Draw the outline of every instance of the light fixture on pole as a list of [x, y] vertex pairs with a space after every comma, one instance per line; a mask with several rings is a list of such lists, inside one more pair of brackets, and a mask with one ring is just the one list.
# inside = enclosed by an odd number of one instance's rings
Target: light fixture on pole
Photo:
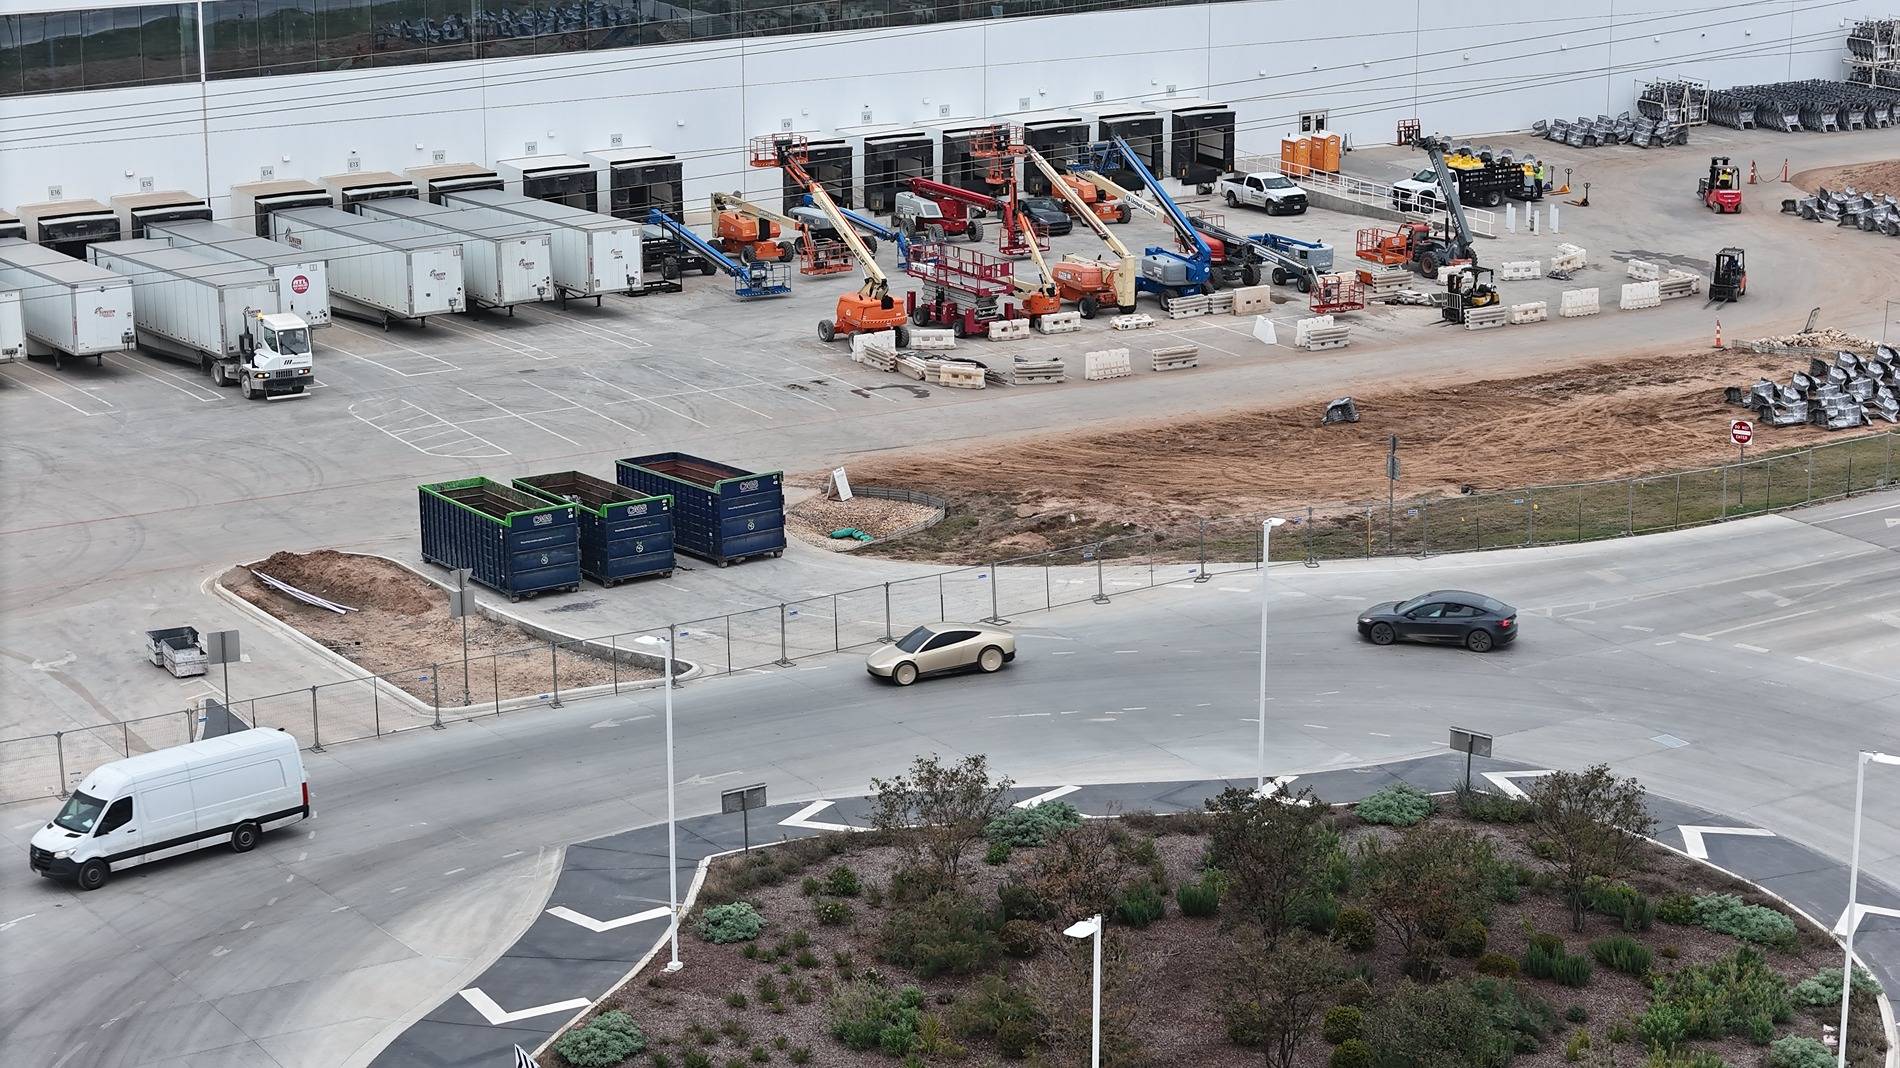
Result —
[[1074, 923], [1063, 931], [1066, 936], [1077, 939], [1093, 939], [1092, 1003], [1091, 1068], [1100, 1068], [1102, 975], [1102, 938], [1103, 916], [1098, 914], [1092, 918]]
[[1271, 530], [1287, 522], [1283, 517], [1269, 517], [1262, 522], [1262, 587], [1261, 598], [1257, 752], [1257, 790], [1264, 791], [1268, 780], [1266, 772], [1266, 699], [1268, 638], [1268, 620], [1267, 615], [1268, 597], [1267, 578], [1270, 561], [1270, 536]]
[[672, 644], [668, 639], [643, 634], [635, 639], [637, 643], [661, 646], [663, 659], [668, 847], [669, 900], [671, 919], [669, 934], [670, 944], [670, 959], [664, 970], [671, 972], [679, 970], [682, 966], [679, 954], [679, 927], [681, 922], [678, 883], [673, 726], [673, 695], [674, 661]]
[[1844, 922], [1846, 929], [1839, 1030], [1837, 1034], [1837, 1068], [1846, 1068], [1847, 1032], [1854, 963], [1853, 944], [1860, 917], [1856, 898], [1862, 822], [1862, 809], [1866, 769], [1869, 762], [1900, 766], [1900, 756], [1862, 750], [1857, 754], [1855, 802], [1850, 867], [1850, 882]]

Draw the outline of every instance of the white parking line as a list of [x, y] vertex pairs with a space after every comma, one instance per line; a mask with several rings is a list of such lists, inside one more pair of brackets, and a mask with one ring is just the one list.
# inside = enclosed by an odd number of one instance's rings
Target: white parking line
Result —
[[633, 434], [644, 433], [636, 428], [612, 418], [597, 410], [538, 384], [528, 381], [528, 385], [560, 400], [567, 401], [571, 406], [609, 422]]
[[516, 413], [502, 405], [461, 387], [457, 387], [458, 391], [469, 397], [473, 398], [512, 416], [521, 421], [561, 440], [577, 447], [582, 447], [581, 443], [560, 433], [538, 423], [524, 415]]
[[[343, 347], [327, 337], [318, 348], [322, 350], [334, 350], [359, 361], [381, 368], [403, 377], [418, 377], [462, 369], [457, 366], [436, 356], [403, 345], [390, 339], [384, 339], [402, 349], [411, 356], [440, 365], [430, 370], [408, 371]], [[363, 337], [375, 337], [363, 333]]]
[[100, 411], [89, 411], [9, 374], [0, 375], [30, 390], [67, 407], [83, 415], [91, 416], [109, 413], [118, 410], [109, 401], [105, 401], [77, 388], [38, 368], [23, 364], [17, 364], [21, 370], [28, 371], [46, 378], [66, 388], [73, 390], [89, 400], [104, 404], [105, 408]]
[[603, 379], [589, 371], [582, 369], [581, 374], [602, 384], [626, 394], [636, 400], [651, 404], [664, 411], [704, 427], [709, 425], [692, 416], [662, 404], [616, 383]]
[[[224, 393], [185, 379], [175, 373], [160, 369], [157, 374], [140, 367], [137, 361], [130, 358], [118, 359], [109, 354], [105, 358], [106, 362], [126, 368], [185, 394], [202, 403], [229, 399]], [[176, 379], [179, 381], [167, 381], [167, 379]]]

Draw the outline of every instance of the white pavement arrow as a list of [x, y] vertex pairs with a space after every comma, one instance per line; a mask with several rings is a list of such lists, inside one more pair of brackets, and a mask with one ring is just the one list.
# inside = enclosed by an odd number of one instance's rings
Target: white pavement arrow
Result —
[[[1868, 915], [1877, 915], [1900, 919], [1900, 909], [1869, 905], [1861, 902], [1856, 902], [1854, 908], [1856, 914], [1854, 924], [1856, 930]], [[1838, 936], [1844, 936], [1848, 928], [1848, 915], [1845, 909], [1832, 932]]]
[[1080, 787], [1072, 785], [1064, 785], [1016, 802], [1013, 807], [1024, 809], [1031, 809], [1075, 792], [1079, 791]]
[[1900, 518], [1884, 518], [1885, 526], [1890, 529], [1896, 527], [1900, 527]]
[[587, 1007], [592, 1002], [585, 998], [576, 998], [515, 1011], [505, 1011], [491, 998], [479, 988], [471, 987], [458, 992], [491, 1025], [497, 1026], [535, 1017]]
[[813, 821], [811, 817], [831, 806], [834, 802], [827, 800], [820, 800], [812, 802], [791, 816], [781, 821], [781, 826], [785, 826], [825, 831], [862, 831], [870, 829], [843, 824]]
[[1549, 768], [1539, 770], [1504, 772], [1486, 772], [1482, 775], [1508, 797], [1521, 800], [1527, 799], [1528, 795], [1511, 780], [1521, 778], [1539, 777], [1553, 773]]
[[662, 906], [610, 920], [600, 920], [563, 906], [546, 909], [547, 914], [566, 920], [596, 933], [603, 933], [622, 927], [670, 916], [672, 910], [667, 906]]
[[1311, 805], [1310, 799], [1294, 799], [1291, 785], [1299, 776], [1275, 776], [1269, 778], [1264, 786], [1257, 787], [1254, 793], [1262, 797], [1281, 797], [1303, 807]]
[[1682, 825], [1677, 828], [1683, 837], [1685, 851], [1695, 859], [1708, 860], [1709, 856], [1704, 839], [1705, 835], [1719, 834], [1758, 837], [1775, 837], [1773, 832], [1761, 828], [1714, 826], [1698, 826]]

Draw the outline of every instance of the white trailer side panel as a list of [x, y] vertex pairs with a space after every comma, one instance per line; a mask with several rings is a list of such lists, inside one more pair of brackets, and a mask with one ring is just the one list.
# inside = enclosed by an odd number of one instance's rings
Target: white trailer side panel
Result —
[[499, 308], [545, 300], [552, 296], [551, 251], [547, 229], [524, 220], [470, 217], [465, 210], [404, 198], [360, 202], [355, 208], [362, 217], [405, 227], [419, 236], [432, 235], [460, 240], [468, 299], [485, 306]]
[[471, 210], [483, 207], [550, 226], [553, 283], [568, 295], [582, 297], [635, 290], [641, 286], [640, 225], [595, 212], [497, 190], [452, 191], [443, 194], [444, 204]]
[[22, 317], [30, 343], [71, 356], [96, 356], [129, 348], [135, 341], [133, 295], [130, 281], [101, 268], [18, 238], [0, 239], [0, 288], [17, 291], [22, 295]]
[[312, 207], [277, 211], [270, 216], [275, 240], [327, 263], [331, 303], [344, 304], [366, 313], [413, 319], [462, 311], [465, 307], [462, 245], [437, 233], [424, 235], [392, 224], [329, 208]]
[[139, 240], [92, 244], [87, 251], [95, 264], [132, 279], [135, 318], [140, 346], [185, 358], [238, 359], [252, 314], [277, 312], [277, 284], [268, 273], [252, 265], [210, 263], [187, 250], [175, 249], [160, 241]]
[[0, 292], [0, 364], [26, 359], [24, 322], [20, 294], [16, 292]]
[[279, 308], [298, 315], [312, 328], [328, 325], [330, 318], [330, 298], [325, 261], [282, 244], [215, 223], [198, 221], [147, 223], [147, 235], [170, 240], [175, 247], [187, 247], [203, 258], [225, 262], [250, 262], [271, 273], [279, 285]]

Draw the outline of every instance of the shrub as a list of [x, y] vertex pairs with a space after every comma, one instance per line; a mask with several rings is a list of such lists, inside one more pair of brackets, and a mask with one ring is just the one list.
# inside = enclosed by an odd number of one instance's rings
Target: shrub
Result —
[[984, 857], [984, 863], [993, 866], [997, 866], [1007, 863], [1011, 852], [1010, 847], [999, 843], [988, 844]]
[[1657, 918], [1658, 908], [1626, 882], [1593, 878], [1587, 882], [1583, 892], [1584, 904], [1590, 910], [1619, 920], [1625, 931], [1647, 931]]
[[1792, 919], [1775, 909], [1743, 903], [1736, 895], [1711, 894], [1698, 896], [1695, 900], [1697, 923], [1708, 930], [1731, 935], [1745, 940], [1790, 951], [1796, 943], [1796, 929]]
[[650, 1068], [673, 1068], [673, 1063], [671, 1057], [663, 1052], [656, 1050], [651, 1053], [650, 1060]]
[[798, 1046], [791, 1049], [788, 1054], [788, 1059], [795, 1065], [803, 1065], [809, 1063], [812, 1055], [810, 1047], [806, 1046]]
[[1745, 947], [1728, 956], [1707, 964], [1686, 967], [1652, 978], [1654, 996], [1649, 1012], [1680, 1017], [1682, 1038], [1718, 1040], [1731, 1035], [1741, 1035], [1764, 1044], [1773, 1036], [1773, 1025], [1794, 1019], [1786, 981], [1768, 967], [1759, 952]]
[[801, 948], [795, 955], [794, 962], [799, 968], [812, 969], [821, 966], [821, 961], [810, 948]]
[[1657, 910], [1657, 919], [1663, 922], [1683, 926], [1695, 926], [1699, 922], [1695, 896], [1684, 893], [1677, 893], [1666, 896], [1660, 903]]
[[1322, 936], [1329, 935], [1336, 925], [1339, 908], [1337, 901], [1329, 894], [1307, 896], [1296, 905], [1293, 911], [1293, 921], [1311, 933]]
[[1026, 920], [1010, 920], [1003, 923], [998, 930], [998, 941], [1004, 953], [1015, 958], [1024, 959], [1036, 956], [1041, 950], [1043, 943], [1043, 927]]
[[913, 986], [895, 990], [880, 982], [862, 979], [843, 988], [833, 996], [826, 1006], [826, 1018], [831, 1034], [849, 1048], [858, 1051], [881, 1049], [895, 1056], [903, 1056], [915, 1036], [921, 1016], [922, 992]]
[[1326, 1011], [1321, 1023], [1321, 1036], [1329, 1044], [1338, 1045], [1351, 1039], [1358, 1038], [1363, 1028], [1363, 1014], [1359, 1008], [1346, 1005], [1336, 1005]]
[[1053, 918], [1055, 913], [1053, 905], [1029, 883], [1012, 876], [1000, 886], [998, 892], [999, 914], [1004, 921], [1015, 919], [1035, 921], [1046, 921]]
[[1358, 803], [1353, 810], [1360, 819], [1369, 823], [1408, 827], [1419, 823], [1433, 810], [1434, 804], [1430, 796], [1407, 783], [1401, 781], [1374, 793]]
[[1531, 934], [1528, 939], [1528, 944], [1530, 948], [1540, 949], [1551, 956], [1558, 956], [1567, 952], [1567, 948], [1561, 937], [1547, 932], [1536, 932]]
[[1555, 1016], [1547, 1003], [1522, 989], [1515, 982], [1503, 982], [1493, 978], [1479, 977], [1469, 981], [1469, 988], [1478, 1001], [1489, 1008], [1493, 1024], [1511, 1033], [1513, 1047], [1519, 1052], [1535, 1052], [1540, 1049], [1542, 1040], [1555, 1024]]
[[833, 896], [846, 897], [856, 897], [862, 892], [862, 884], [856, 872], [847, 865], [841, 864], [828, 871], [823, 884], [824, 892]]
[[1506, 954], [1495, 952], [1486, 952], [1479, 957], [1475, 964], [1476, 971], [1482, 974], [1501, 977], [1514, 977], [1519, 973], [1520, 967], [1516, 959]]
[[1339, 986], [1335, 998], [1338, 1004], [1348, 1006], [1363, 1007], [1371, 1001], [1373, 994], [1370, 984], [1364, 977], [1354, 976]]
[[[1841, 969], [1824, 969], [1794, 985], [1790, 993], [1790, 998], [1795, 1004], [1807, 1007], [1823, 1007], [1838, 1006], [1841, 999]], [[1853, 973], [1852, 985], [1855, 993], [1873, 996], [1879, 992], [1879, 986], [1868, 973], [1856, 966]]]
[[1768, 1068], [1830, 1068], [1835, 1062], [1835, 1057], [1822, 1042], [1805, 1036], [1789, 1036], [1772, 1042], [1767, 1058]]
[[1367, 1042], [1354, 1038], [1341, 1043], [1334, 1049], [1328, 1062], [1329, 1068], [1372, 1068], [1375, 1062], [1373, 1049]]
[[748, 1006], [748, 997], [743, 991], [735, 990], [728, 993], [724, 1001], [731, 1009], [742, 1010]]
[[1179, 910], [1183, 916], [1201, 918], [1212, 917], [1218, 912], [1221, 887], [1217, 873], [1203, 873], [1199, 880], [1184, 883], [1176, 888], [1176, 898]]
[[1606, 1030], [1606, 1040], [1613, 1044], [1621, 1044], [1629, 1041], [1631, 1034], [1631, 1028], [1629, 1024], [1620, 1020], [1611, 1023]]
[[819, 924], [827, 926], [840, 926], [850, 923], [854, 916], [854, 911], [847, 902], [834, 899], [820, 899], [813, 903], [814, 917]]
[[1534, 809], [1527, 801], [1477, 790], [1461, 790], [1456, 792], [1456, 802], [1461, 814], [1467, 818], [1479, 822], [1516, 824], [1530, 821]]
[[817, 895], [821, 889], [821, 884], [817, 878], [810, 876], [805, 876], [801, 882], [801, 893], [805, 896], [809, 897]]
[[751, 903], [741, 901], [712, 906], [702, 911], [696, 931], [703, 940], [717, 944], [747, 941], [757, 938], [765, 925], [765, 920]]
[[1568, 1022], [1580, 1024], [1587, 1022], [1589, 1016], [1588, 1011], [1582, 1004], [1573, 1004], [1567, 1008], [1564, 1015]]
[[647, 1039], [628, 1014], [617, 1010], [603, 1014], [581, 1027], [571, 1029], [555, 1043], [554, 1050], [567, 1064], [582, 1068], [603, 1068], [615, 1065], [646, 1048]]
[[1333, 936], [1343, 947], [1352, 952], [1367, 952], [1377, 945], [1377, 931], [1371, 914], [1363, 908], [1350, 907], [1341, 910], [1336, 919]]
[[880, 954], [886, 961], [914, 969], [921, 978], [931, 978], [944, 974], [967, 975], [985, 969], [1001, 953], [991, 917], [969, 897], [946, 892], [934, 895], [921, 904], [897, 910], [885, 921], [880, 938]]
[[1652, 1052], [1649, 1058], [1643, 1062], [1642, 1068], [1730, 1068], [1727, 1062], [1714, 1053], [1693, 1050], [1672, 1052], [1658, 1050]]
[[770, 1053], [762, 1046], [756, 1045], [752, 1047], [748, 1058], [755, 1063], [765, 1063], [770, 1061]]
[[1595, 940], [1590, 945], [1590, 952], [1597, 962], [1616, 971], [1641, 978], [1648, 972], [1652, 959], [1651, 951], [1646, 946], [1627, 935], [1614, 935]]
[[991, 974], [984, 977], [971, 991], [958, 1001], [950, 1016], [951, 1027], [959, 1036], [984, 1038], [993, 1042], [1005, 1057], [1018, 1060], [1029, 1055], [1042, 1028], [1042, 1021], [1034, 1003], [1020, 984], [1013, 984], [1002, 974]]
[[1116, 919], [1123, 924], [1137, 928], [1145, 928], [1165, 915], [1165, 900], [1152, 881], [1144, 877], [1135, 881], [1123, 890], [1116, 901], [1115, 910]]
[[1554, 952], [1547, 942], [1534, 939], [1526, 952], [1523, 962], [1523, 972], [1535, 978], [1550, 980], [1566, 986], [1581, 987], [1588, 984], [1593, 968], [1589, 958], [1578, 954], [1569, 954], [1559, 941]]
[[712, 1060], [710, 1055], [700, 1050], [688, 1050], [683, 1055], [683, 1068], [712, 1068]]
[[[1520, 1007], [1534, 1014], [1534, 1006], [1489, 1004], [1477, 995], [1477, 983], [1422, 986], [1404, 980], [1382, 998], [1366, 1015], [1365, 1042], [1378, 1053], [1377, 1063], [1393, 1065], [1456, 1065], [1460, 1068], [1505, 1068], [1517, 1044], [1517, 1032], [1503, 1020], [1508, 1013], [1514, 1020]], [[1512, 984], [1483, 980], [1494, 985], [1486, 991], [1496, 997]]]
[[1488, 942], [1488, 930], [1484, 923], [1475, 918], [1464, 921], [1451, 929], [1444, 939], [1446, 949], [1453, 957], [1476, 958], [1485, 952]]
[[1564, 1052], [1564, 1061], [1573, 1063], [1581, 1060], [1584, 1053], [1591, 1049], [1591, 1037], [1588, 1029], [1578, 1028], [1565, 1043]]
[[1056, 832], [1081, 825], [1082, 820], [1079, 811], [1066, 801], [1050, 801], [1026, 809], [1010, 808], [989, 821], [984, 830], [984, 837], [993, 847], [999, 845], [1008, 848], [1041, 846]]
[[782, 992], [777, 981], [769, 974], [758, 976], [753, 983], [761, 1001], [768, 1003], [780, 1000]]

